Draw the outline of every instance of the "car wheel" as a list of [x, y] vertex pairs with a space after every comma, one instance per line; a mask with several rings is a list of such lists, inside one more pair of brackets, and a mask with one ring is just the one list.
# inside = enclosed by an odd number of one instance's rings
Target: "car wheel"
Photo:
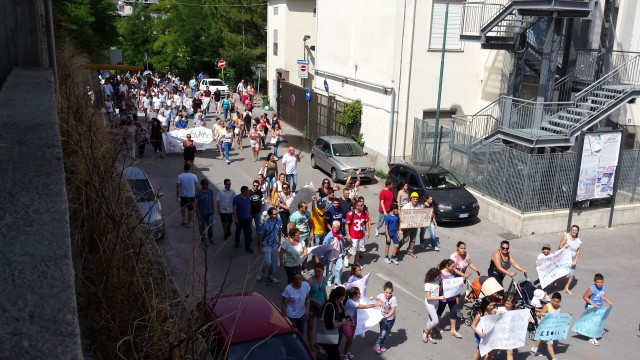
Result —
[[313, 169], [317, 169], [318, 167], [316, 163], [315, 156], [312, 155], [311, 158], [310, 163], [311, 161], [311, 166]]
[[331, 178], [334, 183], [337, 183], [339, 179], [338, 180], [338, 175], [336, 170], [337, 169], [333, 168], [331, 170]]

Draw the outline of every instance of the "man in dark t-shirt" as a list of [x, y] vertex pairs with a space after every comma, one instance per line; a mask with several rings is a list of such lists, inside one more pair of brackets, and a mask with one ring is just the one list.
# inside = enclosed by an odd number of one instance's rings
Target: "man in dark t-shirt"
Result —
[[232, 203], [233, 207], [233, 217], [236, 225], [235, 238], [235, 248], [239, 248], [240, 238], [240, 233], [244, 232], [245, 250], [249, 253], [253, 253], [251, 246], [251, 219], [249, 191], [248, 186], [242, 186], [240, 190], [241, 192], [239, 195], [235, 196]]
[[249, 192], [250, 206], [251, 217], [254, 222], [257, 234], [260, 228], [262, 208], [263, 202], [263, 193], [260, 189], [260, 185], [257, 180], [253, 182], [252, 188]]
[[200, 98], [199, 94], [197, 93], [196, 93], [192, 101], [192, 107], [194, 115], [196, 112], [197, 114], [197, 110], [202, 108], [203, 102]]

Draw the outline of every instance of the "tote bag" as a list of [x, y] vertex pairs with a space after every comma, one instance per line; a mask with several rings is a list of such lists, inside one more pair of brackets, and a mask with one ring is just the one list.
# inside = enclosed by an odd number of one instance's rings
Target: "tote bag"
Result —
[[[324, 307], [322, 315], [318, 320], [316, 324], [316, 336], [315, 341], [319, 344], [338, 344], [339, 338], [339, 329], [329, 329], [325, 326], [324, 317], [324, 312], [329, 305], [333, 307], [334, 305], [328, 302]], [[334, 310], [335, 313], [335, 307]]]

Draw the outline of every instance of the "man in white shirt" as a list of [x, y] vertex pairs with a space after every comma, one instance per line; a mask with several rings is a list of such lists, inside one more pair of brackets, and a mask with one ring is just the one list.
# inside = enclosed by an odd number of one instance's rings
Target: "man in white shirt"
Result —
[[236, 192], [231, 188], [231, 183], [230, 179], [224, 179], [224, 188], [218, 192], [217, 201], [218, 213], [219, 213], [224, 232], [225, 241], [231, 234], [230, 228], [233, 223], [233, 198], [236, 196]]
[[295, 192], [297, 184], [297, 164], [300, 160], [300, 152], [296, 154], [294, 147], [289, 147], [288, 151], [282, 158], [282, 171], [286, 177], [286, 181], [291, 187], [291, 191]]
[[[189, 228], [193, 226], [193, 220], [195, 195], [198, 185], [198, 180], [195, 174], [191, 173], [191, 165], [187, 163], [188, 164], [184, 164], [184, 172], [178, 175], [178, 178], [176, 188], [176, 199], [180, 202], [182, 219], [182, 225], [186, 225]], [[188, 222], [187, 222], [184, 215], [187, 215]]]
[[156, 113], [156, 116], [157, 118], [160, 113], [161, 108], [162, 110], [162, 102], [158, 93], [154, 93], [153, 96], [152, 101], [153, 111], [157, 112]]
[[113, 97], [113, 92], [114, 90], [110, 82], [107, 80], [106, 84], [104, 86], [104, 90], [105, 98], [108, 97], [114, 98]]
[[[400, 250], [405, 243], [409, 243], [407, 251], [407, 255], [412, 258], [418, 258], [414, 253], [414, 247], [416, 236], [417, 236], [418, 228], [410, 228], [408, 229], [403, 229], [402, 231], [403, 235], [399, 245], [398, 250]], [[419, 209], [423, 207], [418, 201], [419, 197], [418, 193], [412, 192], [410, 196], [410, 201], [402, 207], [403, 210], [408, 209]]]

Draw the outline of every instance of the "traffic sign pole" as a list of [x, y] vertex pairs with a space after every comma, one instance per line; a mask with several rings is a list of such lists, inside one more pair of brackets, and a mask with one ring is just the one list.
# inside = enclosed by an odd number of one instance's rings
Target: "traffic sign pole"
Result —
[[310, 89], [306, 89], [305, 94], [305, 95], [307, 102], [307, 130], [309, 137], [310, 138], [311, 138], [310, 121], [310, 114], [309, 110], [311, 94], [310, 93]]

